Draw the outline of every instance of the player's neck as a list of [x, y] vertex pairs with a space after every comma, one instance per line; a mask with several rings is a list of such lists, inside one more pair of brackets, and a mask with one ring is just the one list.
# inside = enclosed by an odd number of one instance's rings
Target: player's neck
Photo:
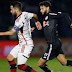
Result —
[[51, 9], [47, 10], [47, 14], [51, 11], [49, 10]]
[[15, 17], [18, 17], [22, 12], [23, 11], [19, 11], [18, 13], [17, 11], [17, 16]]

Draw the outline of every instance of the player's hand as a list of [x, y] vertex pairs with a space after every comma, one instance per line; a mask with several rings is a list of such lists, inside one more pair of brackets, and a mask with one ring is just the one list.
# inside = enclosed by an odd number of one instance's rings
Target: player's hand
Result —
[[35, 21], [35, 24], [38, 30], [41, 30], [42, 28], [41, 24], [38, 20], [36, 23]]
[[32, 27], [31, 30], [32, 33], [35, 29], [35, 27]]
[[72, 28], [72, 24], [71, 23], [70, 28]]

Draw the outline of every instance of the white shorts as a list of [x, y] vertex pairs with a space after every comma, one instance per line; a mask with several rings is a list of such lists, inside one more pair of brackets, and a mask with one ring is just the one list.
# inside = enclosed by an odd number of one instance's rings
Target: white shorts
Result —
[[30, 56], [30, 54], [33, 48], [32, 46], [24, 45], [19, 45], [15, 46], [11, 51], [10, 54], [13, 55], [14, 58], [17, 58], [18, 65], [25, 64], [28, 59]]

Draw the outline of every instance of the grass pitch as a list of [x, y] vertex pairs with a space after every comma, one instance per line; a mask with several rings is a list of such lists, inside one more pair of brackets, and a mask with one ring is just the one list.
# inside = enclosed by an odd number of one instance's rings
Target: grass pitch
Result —
[[[48, 65], [50, 69], [54, 70], [54, 72], [72, 72], [72, 67], [63, 66], [56, 60], [58, 59], [54, 59], [52, 60], [48, 62], [47, 61], [47, 65]], [[37, 64], [39, 60], [39, 58], [30, 58], [27, 62], [27, 64], [34, 68], [37, 72], [43, 72], [37, 65]], [[0, 72], [10, 72], [9, 68], [9, 64], [8, 64], [7, 60], [1, 59], [0, 60]], [[23, 71], [22, 71], [17, 69], [17, 72], [25, 72]], [[72, 60], [72, 58], [68, 58], [66, 59]]]

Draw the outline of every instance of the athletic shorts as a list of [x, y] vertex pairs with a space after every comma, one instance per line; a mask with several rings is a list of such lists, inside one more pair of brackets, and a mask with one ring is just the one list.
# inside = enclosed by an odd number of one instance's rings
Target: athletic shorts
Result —
[[60, 40], [58, 39], [53, 43], [48, 43], [48, 47], [44, 54], [43, 53], [42, 59], [44, 59], [48, 61], [49, 60], [51, 60], [56, 57], [60, 54], [64, 54], [62, 48], [61, 49], [62, 45], [62, 44]]
[[10, 53], [14, 58], [17, 58], [18, 65], [25, 64], [28, 59], [30, 56], [30, 54], [33, 48], [33, 46], [23, 45], [19, 45], [19, 44], [13, 48]]

